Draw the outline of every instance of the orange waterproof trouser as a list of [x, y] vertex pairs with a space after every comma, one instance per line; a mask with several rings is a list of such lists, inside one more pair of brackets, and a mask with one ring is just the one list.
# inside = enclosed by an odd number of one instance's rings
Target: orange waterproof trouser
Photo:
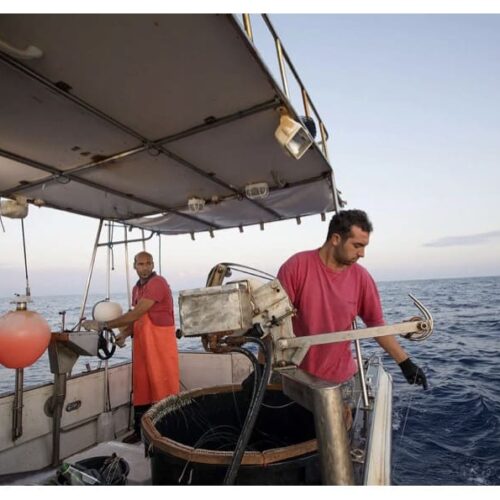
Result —
[[174, 326], [154, 326], [147, 313], [134, 323], [133, 354], [133, 406], [152, 404], [168, 396], [179, 392], [179, 366], [177, 346]]

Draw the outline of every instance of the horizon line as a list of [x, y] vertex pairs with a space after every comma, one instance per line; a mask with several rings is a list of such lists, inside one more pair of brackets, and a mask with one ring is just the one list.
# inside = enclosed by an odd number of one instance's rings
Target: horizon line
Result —
[[[499, 278], [500, 278], [500, 274], [497, 275], [464, 276], [433, 278], [417, 278], [397, 280], [374, 280], [378, 283], [397, 283], [401, 282], [424, 281], [454, 280], [465, 279]], [[49, 294], [45, 294], [31, 295], [31, 297], [50, 297], [73, 296], [83, 296], [83, 293], [78, 293]], [[106, 291], [100, 292], [95, 292], [89, 293], [89, 296], [100, 295], [106, 295]], [[172, 290], [172, 294], [177, 294], [182, 290], [188, 290], [193, 288], [184, 288], [180, 290]], [[129, 292], [125, 291], [115, 293], [115, 295], [125, 295]], [[12, 300], [12, 296], [0, 296], [0, 299], [8, 299]], [[194, 287], [197, 288], [204, 288], [202, 287]]]

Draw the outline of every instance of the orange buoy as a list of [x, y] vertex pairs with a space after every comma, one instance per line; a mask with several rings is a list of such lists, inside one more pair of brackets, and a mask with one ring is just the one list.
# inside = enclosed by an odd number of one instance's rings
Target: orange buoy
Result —
[[23, 310], [17, 310], [8, 312], [0, 317], [0, 363], [8, 368], [24, 368], [34, 363], [43, 353], [49, 344], [51, 336], [49, 324], [41, 315], [33, 311]]

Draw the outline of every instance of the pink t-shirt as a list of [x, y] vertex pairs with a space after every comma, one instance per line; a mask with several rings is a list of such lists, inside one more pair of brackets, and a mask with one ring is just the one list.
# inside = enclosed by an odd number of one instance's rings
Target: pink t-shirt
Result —
[[[384, 324], [382, 308], [376, 284], [366, 269], [358, 264], [351, 265], [339, 272], [335, 272], [324, 265], [317, 250], [296, 253], [282, 265], [277, 276], [298, 312], [292, 321], [295, 335], [302, 336], [350, 330], [354, 319], [359, 316], [367, 326], [379, 326]], [[299, 367], [320, 378], [337, 383], [341, 383], [351, 378], [357, 372], [357, 366], [352, 354], [350, 341], [312, 346]]]
[[173, 301], [170, 288], [166, 280], [161, 276], [154, 274], [148, 280], [145, 284], [141, 285], [139, 280], [133, 289], [133, 305], [135, 306], [140, 299], [143, 298], [154, 300], [155, 304], [148, 311], [149, 317], [153, 323], [158, 326], [170, 326], [174, 325]]

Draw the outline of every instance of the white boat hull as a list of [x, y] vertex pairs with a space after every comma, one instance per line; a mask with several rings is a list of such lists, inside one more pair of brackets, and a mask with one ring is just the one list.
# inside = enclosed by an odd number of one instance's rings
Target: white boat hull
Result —
[[[53, 385], [47, 384], [24, 392], [23, 422], [23, 435], [13, 442], [11, 436], [12, 413], [14, 396], [8, 395], [0, 398], [0, 476], [26, 473], [50, 467], [52, 459], [52, 418], [44, 412], [52, 395]], [[60, 458], [65, 460], [87, 449], [86, 455], [94, 456], [97, 450], [107, 445], [98, 441], [99, 427], [99, 417], [105, 411], [104, 398], [104, 369], [94, 372], [82, 374], [68, 380], [67, 391], [61, 423]], [[392, 379], [382, 366], [376, 364], [370, 369], [374, 372], [372, 392], [375, 396], [373, 407], [368, 414], [370, 425], [367, 450], [364, 459], [364, 478], [361, 484], [374, 485], [390, 485], [391, 467]], [[240, 383], [250, 372], [250, 364], [246, 358], [238, 354], [219, 354], [182, 352], [180, 356], [182, 390], [234, 384]], [[114, 431], [117, 438], [128, 431], [131, 413], [130, 400], [131, 392], [131, 363], [125, 363], [109, 368], [109, 391]], [[122, 444], [113, 441], [118, 447]]]
[[[52, 418], [43, 411], [52, 395], [53, 384], [46, 385], [24, 391], [23, 424], [23, 435], [12, 442], [11, 427], [14, 394], [0, 398], [0, 475], [30, 471], [50, 466], [52, 458]], [[64, 459], [97, 443], [99, 416], [105, 411], [104, 400], [104, 370], [69, 378], [61, 425], [60, 458]], [[186, 353], [180, 353], [181, 385], [183, 390], [238, 383], [248, 374], [250, 368], [247, 359], [240, 355], [223, 355], [204, 353]], [[116, 435], [123, 434], [129, 428], [131, 385], [131, 363], [127, 363], [109, 368], [109, 391], [113, 423]]]

